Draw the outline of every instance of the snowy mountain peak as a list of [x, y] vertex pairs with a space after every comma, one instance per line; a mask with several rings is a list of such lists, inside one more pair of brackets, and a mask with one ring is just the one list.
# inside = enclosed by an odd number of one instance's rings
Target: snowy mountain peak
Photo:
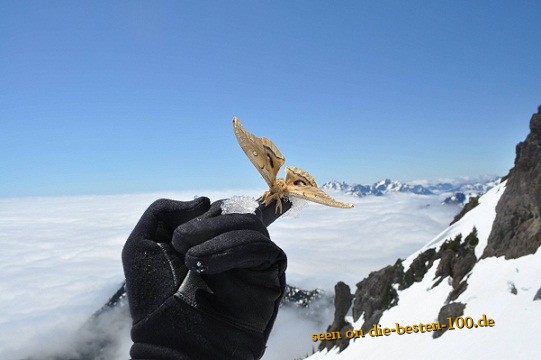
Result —
[[492, 177], [481, 181], [474, 179], [462, 179], [460, 181], [437, 183], [424, 185], [413, 183], [405, 183], [387, 178], [374, 183], [370, 185], [354, 184], [349, 184], [345, 182], [333, 180], [327, 182], [322, 185], [322, 189], [331, 189], [341, 191], [347, 194], [360, 197], [372, 195], [377, 196], [382, 196], [391, 192], [404, 192], [422, 195], [438, 195], [447, 194], [444, 203], [466, 203], [471, 196], [478, 196], [483, 194], [499, 183], [499, 178]]

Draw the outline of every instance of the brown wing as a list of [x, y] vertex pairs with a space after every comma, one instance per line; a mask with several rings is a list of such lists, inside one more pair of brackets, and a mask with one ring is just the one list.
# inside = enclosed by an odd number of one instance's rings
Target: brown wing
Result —
[[285, 178], [287, 194], [290, 196], [298, 197], [324, 205], [341, 208], [352, 208], [353, 204], [338, 201], [331, 197], [318, 187], [314, 179], [310, 174], [303, 170], [295, 167], [286, 167], [286, 178]]
[[263, 177], [269, 186], [269, 187], [273, 186], [277, 176], [278, 171], [285, 162], [285, 158], [271, 140], [263, 137], [261, 138], [257, 137], [245, 129], [240, 122], [238, 118], [234, 117], [233, 120], [233, 128], [239, 144], [248, 157]]

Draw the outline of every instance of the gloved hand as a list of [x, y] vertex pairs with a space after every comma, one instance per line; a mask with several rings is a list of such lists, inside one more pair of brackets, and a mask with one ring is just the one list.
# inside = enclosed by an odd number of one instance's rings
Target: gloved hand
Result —
[[286, 254], [271, 241], [266, 228], [278, 215], [264, 209], [265, 214], [221, 214], [220, 201], [211, 205], [208, 198], [202, 197], [192, 201], [184, 202], [163, 199], [155, 202], [147, 209], [126, 242], [122, 254], [129, 305], [133, 321], [131, 335], [134, 342], [130, 354], [133, 359], [259, 359], [264, 353], [265, 345], [277, 314], [279, 302], [284, 292], [285, 282]]

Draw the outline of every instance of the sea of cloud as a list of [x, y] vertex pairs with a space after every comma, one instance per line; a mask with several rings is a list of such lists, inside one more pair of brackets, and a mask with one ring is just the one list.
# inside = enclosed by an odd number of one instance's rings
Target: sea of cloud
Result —
[[[197, 195], [204, 195], [216, 200], [237, 195], [260, 196], [261, 190], [235, 190], [93, 196], [43, 197], [0, 199], [0, 247], [0, 354], [2, 359], [18, 359], [30, 356], [44, 359], [46, 354], [62, 353], [74, 357], [77, 353], [76, 344], [92, 338], [92, 332], [80, 330], [92, 314], [103, 305], [122, 283], [123, 275], [120, 253], [124, 242], [146, 207], [156, 199], [164, 197], [189, 201]], [[442, 197], [395, 193], [380, 197], [356, 198], [333, 191], [335, 198], [355, 203], [354, 209], [337, 209], [309, 203], [299, 214], [282, 216], [269, 229], [272, 238], [288, 255], [288, 283], [308, 289], [320, 288], [331, 294], [336, 281], [344, 281], [355, 290], [355, 284], [369, 273], [408, 255], [421, 247], [446, 227], [458, 210], [456, 206], [441, 205]], [[311, 350], [310, 333], [323, 330], [324, 320], [304, 317], [294, 310], [284, 309], [280, 313], [265, 356], [266, 360], [301, 357]], [[126, 358], [129, 345], [129, 320], [125, 310], [110, 315], [111, 323], [106, 326], [116, 338], [106, 358]], [[332, 313], [329, 309], [324, 316], [331, 322]]]

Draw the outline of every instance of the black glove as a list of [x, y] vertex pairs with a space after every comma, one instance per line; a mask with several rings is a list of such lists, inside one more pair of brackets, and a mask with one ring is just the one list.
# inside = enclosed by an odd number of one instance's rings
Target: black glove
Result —
[[264, 208], [265, 214], [221, 214], [220, 201], [210, 205], [209, 199], [203, 197], [189, 202], [182, 202], [162, 199], [155, 202], [147, 209], [125, 244], [122, 255], [126, 281], [126, 286], [133, 323], [131, 334], [134, 342], [130, 354], [133, 359], [259, 359], [263, 355], [268, 337], [276, 317], [280, 300], [284, 292], [285, 282], [286, 254], [271, 241], [265, 226], [270, 223], [278, 216]]

